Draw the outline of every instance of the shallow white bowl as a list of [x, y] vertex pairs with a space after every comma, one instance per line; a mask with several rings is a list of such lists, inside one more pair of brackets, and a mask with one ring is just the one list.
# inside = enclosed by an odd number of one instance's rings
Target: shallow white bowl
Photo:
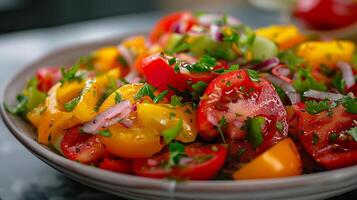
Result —
[[66, 159], [47, 146], [41, 145], [36, 141], [36, 133], [33, 127], [21, 118], [10, 114], [6, 112], [4, 107], [3, 102], [14, 104], [16, 95], [25, 85], [27, 80], [35, 73], [36, 69], [42, 66], [70, 65], [81, 56], [85, 55], [91, 51], [105, 45], [116, 45], [124, 36], [70, 46], [52, 52], [33, 63], [26, 66], [19, 71], [11, 75], [11, 78], [2, 87], [0, 99], [1, 103], [0, 108], [0, 112], [3, 120], [13, 135], [31, 152], [37, 157], [49, 165], [73, 179], [94, 188], [125, 197], [133, 199], [209, 199], [213, 200], [236, 199], [254, 200], [263, 199], [321, 199], [337, 195], [357, 188], [357, 166], [295, 177], [274, 179], [238, 181], [190, 181], [177, 183], [170, 180], [158, 180], [111, 172], [85, 165]]

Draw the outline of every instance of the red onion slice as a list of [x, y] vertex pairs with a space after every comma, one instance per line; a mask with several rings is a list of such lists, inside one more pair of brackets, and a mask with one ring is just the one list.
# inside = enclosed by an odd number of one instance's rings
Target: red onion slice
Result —
[[349, 63], [342, 61], [340, 61], [336, 63], [336, 66], [341, 70], [343, 79], [344, 79], [347, 87], [348, 88], [354, 85], [355, 84], [355, 80], [352, 69], [351, 65]]
[[93, 119], [89, 122], [85, 123], [81, 130], [86, 133], [97, 134], [100, 129], [104, 129], [109, 127], [117, 123], [121, 123], [122, 124], [126, 127], [130, 127], [132, 126], [126, 117], [131, 113], [132, 109], [130, 102], [127, 100], [125, 100], [109, 108], [103, 112], [99, 114]]
[[210, 27], [210, 35], [211, 39], [213, 39], [215, 41], [219, 42], [223, 41], [223, 35], [221, 34], [219, 26], [215, 25], [216, 24], [211, 24]]
[[131, 71], [131, 72], [123, 78], [129, 83], [139, 83], [141, 79], [137, 73], [136, 71]]
[[272, 74], [276, 75], [275, 76], [288, 83], [292, 83], [292, 80], [288, 77], [286, 77], [290, 74], [290, 70], [287, 67], [282, 65], [279, 65], [275, 67], [272, 70]]
[[292, 105], [299, 103], [301, 101], [299, 93], [297, 93], [295, 89], [291, 84], [286, 82], [279, 78], [273, 75], [269, 74], [265, 75], [265, 78], [272, 83], [276, 85], [282, 89], [289, 99]]
[[268, 71], [277, 66], [280, 62], [280, 61], [277, 57], [273, 57], [273, 58], [268, 59], [264, 61], [263, 62], [253, 66], [253, 69], [260, 71]]
[[129, 49], [128, 49], [123, 45], [121, 44], [117, 46], [118, 49], [121, 54], [129, 66], [130, 67], [132, 67], [134, 63], [134, 58], [132, 54]]
[[336, 101], [344, 97], [343, 95], [338, 93], [324, 92], [316, 90], [313, 90], [311, 89], [305, 92], [304, 92], [303, 96], [305, 97], [317, 99], [324, 100], [324, 99], [328, 99], [332, 101]]

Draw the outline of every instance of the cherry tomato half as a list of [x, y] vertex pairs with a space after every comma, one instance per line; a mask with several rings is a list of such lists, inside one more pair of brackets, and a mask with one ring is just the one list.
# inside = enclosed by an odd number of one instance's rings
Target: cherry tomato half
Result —
[[143, 159], [137, 159], [133, 161], [133, 167], [134, 173], [140, 176], [155, 178], [163, 178], [168, 177], [178, 179], [201, 180], [208, 180], [214, 178], [218, 171], [222, 168], [226, 158], [227, 154], [227, 150], [225, 146], [219, 144], [215, 145], [208, 145], [204, 146], [200, 144], [193, 144], [185, 147], [185, 152], [186, 156], [180, 160], [186, 159], [183, 163], [173, 167], [165, 167], [169, 159], [169, 152], [164, 152], [155, 156], [151, 158]]
[[43, 92], [48, 92], [49, 89], [62, 78], [62, 75], [59, 69], [60, 68], [48, 67], [44, 67], [39, 69], [38, 69], [36, 73], [36, 76], [39, 83], [38, 84], [38, 89]]
[[[208, 86], [202, 98], [197, 111], [197, 124], [200, 135], [207, 140], [213, 139], [219, 135], [218, 128], [223, 118], [225, 122], [221, 130], [231, 144], [231, 153], [236, 154], [239, 149], [244, 149], [245, 154], [241, 156], [241, 161], [248, 161], [261, 153], [271, 146], [287, 136], [288, 127], [286, 118], [287, 114], [279, 97], [272, 85], [262, 78], [257, 79], [252, 79], [246, 70], [238, 70], [220, 76], [212, 81]], [[257, 147], [253, 147], [251, 143], [247, 140], [247, 132], [244, 127], [248, 118], [263, 117], [265, 120], [262, 130], [263, 142]]]
[[89, 135], [91, 134], [80, 133], [79, 126], [77, 126], [67, 130], [64, 134], [63, 139], [61, 143], [61, 149], [65, 157], [72, 160], [78, 161], [82, 163], [91, 163], [96, 161], [103, 157], [105, 152], [104, 147], [97, 136]]
[[334, 169], [357, 164], [357, 143], [347, 131], [351, 128], [355, 126], [355, 122], [357, 119], [357, 115], [353, 114], [347, 113], [341, 104], [330, 111], [323, 111], [314, 115], [307, 113], [304, 109], [299, 107], [295, 108], [297, 110], [299, 131], [298, 137], [306, 150], [315, 160], [327, 169]]

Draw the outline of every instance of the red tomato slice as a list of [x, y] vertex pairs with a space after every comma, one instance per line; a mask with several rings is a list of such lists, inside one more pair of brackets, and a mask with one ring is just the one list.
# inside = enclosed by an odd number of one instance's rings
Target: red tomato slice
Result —
[[[226, 120], [226, 124], [223, 129], [225, 136], [231, 144], [231, 153], [235, 155], [239, 149], [244, 149], [245, 153], [240, 157], [242, 162], [252, 159], [282, 139], [286, 138], [288, 129], [287, 120], [287, 114], [279, 97], [272, 85], [261, 77], [258, 81], [252, 81], [246, 70], [238, 70], [222, 75], [215, 79], [209, 84], [201, 101], [198, 107], [197, 114], [197, 124], [200, 135], [207, 140], [213, 139], [219, 135], [217, 128], [220, 120], [224, 117]], [[266, 118], [265, 123], [262, 129], [263, 141], [261, 145], [254, 149], [252, 145], [247, 139], [247, 134], [243, 128], [246, 118], [260, 116]], [[279, 130], [277, 130], [277, 123], [279, 123]]]
[[61, 148], [64, 155], [66, 157], [69, 159], [78, 161], [82, 163], [90, 163], [94, 162], [103, 157], [105, 153], [104, 147], [101, 143], [98, 137], [89, 134], [81, 133], [78, 126], [76, 126], [67, 130], [65, 134], [61, 143]]
[[99, 164], [99, 168], [104, 169], [121, 173], [131, 174], [132, 173], [131, 164], [129, 160], [117, 159], [108, 158], [104, 158], [104, 160]]
[[38, 84], [38, 88], [40, 91], [47, 92], [53, 85], [59, 81], [62, 77], [61, 71], [57, 68], [51, 67], [44, 67], [39, 69], [38, 69], [36, 73], [36, 76], [39, 83]]
[[154, 27], [150, 34], [150, 41], [154, 43], [155, 42], [157, 42], [164, 33], [173, 32], [179, 27], [179, 32], [182, 33], [189, 31], [194, 24], [198, 24], [192, 13], [188, 12], [176, 12], [178, 13], [173, 13], [164, 17], [157, 22]]
[[298, 124], [300, 133], [298, 135], [299, 139], [308, 153], [321, 165], [328, 169], [334, 169], [357, 164], [357, 142], [347, 132], [348, 130], [356, 125], [357, 115], [348, 113], [344, 110], [346, 109], [340, 105], [332, 109], [332, 116], [329, 116], [328, 111], [324, 111], [315, 115], [308, 114], [303, 108], [296, 108], [298, 116]]
[[[198, 82], [198, 81], [202, 81], [208, 83], [210, 82], [219, 75], [209, 72], [196, 73], [182, 72], [175, 72], [174, 67], [168, 64], [168, 59], [163, 55], [159, 54], [155, 54], [145, 58], [142, 62], [142, 70], [146, 78], [148, 83], [156, 87], [161, 91], [168, 89], [170, 85], [180, 91], [192, 90], [191, 85]], [[227, 69], [229, 65], [224, 61], [219, 61], [213, 70], [222, 68]]]
[[225, 146], [219, 144], [215, 145], [210, 145], [204, 146], [200, 144], [193, 144], [185, 147], [185, 152], [187, 157], [180, 159], [184, 159], [188, 160], [184, 164], [170, 168], [165, 167], [165, 163], [167, 163], [169, 159], [169, 153], [167, 152], [162, 153], [152, 158], [144, 159], [137, 159], [133, 161], [133, 169], [135, 173], [140, 176], [155, 178], [162, 178], [169, 177], [178, 179], [199, 180], [208, 180], [214, 178], [220, 169], [222, 168], [227, 156], [227, 150]]

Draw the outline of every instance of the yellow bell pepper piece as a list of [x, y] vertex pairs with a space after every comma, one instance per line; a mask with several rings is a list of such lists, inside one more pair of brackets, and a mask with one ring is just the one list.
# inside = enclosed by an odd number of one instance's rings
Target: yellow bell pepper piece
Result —
[[279, 48], [284, 50], [290, 48], [291, 48], [302, 42], [306, 39], [304, 35], [301, 33], [299, 31], [294, 25], [273, 25], [271, 26], [259, 28], [255, 31], [256, 35], [260, 36], [265, 37], [274, 41], [279, 47]]
[[95, 80], [90, 79], [86, 81], [86, 84], [84, 88], [81, 93], [78, 103], [72, 111], [75, 117], [79, 119], [81, 122], [85, 122], [89, 121], [97, 114], [95, 110], [95, 107], [99, 99], [98, 88]]
[[128, 84], [121, 87], [114, 92], [109, 96], [107, 98], [100, 107], [99, 109], [99, 113], [104, 111], [116, 104], [115, 99], [116, 93], [120, 94], [122, 99], [125, 100], [129, 100], [131, 104], [133, 104], [137, 101], [134, 98], [135, 94], [142, 88], [144, 84], [139, 83], [137, 84]]
[[142, 103], [137, 105], [137, 115], [140, 122], [142, 123], [143, 127], [151, 127], [156, 129], [160, 133], [166, 129], [170, 128], [174, 126], [178, 123], [179, 119], [182, 119], [183, 123], [182, 130], [180, 134], [175, 139], [185, 143], [193, 142], [197, 136], [196, 119], [196, 113], [192, 109], [190, 105], [179, 106], [174, 108], [167, 104], [158, 104]]
[[110, 79], [113, 79], [115, 82], [120, 76], [120, 72], [119, 68], [114, 68], [105, 73], [98, 76], [96, 76], [96, 80], [98, 88], [100, 94], [102, 94], [102, 93], [107, 86], [108, 86]]
[[26, 114], [26, 118], [31, 122], [31, 124], [37, 128], [39, 126], [41, 119], [43, 113], [46, 109], [45, 105], [41, 104]]
[[145, 44], [146, 43], [145, 38], [144, 36], [133, 36], [135, 37], [130, 37], [130, 38], [123, 41], [122, 44], [123, 45], [127, 48], [131, 50], [132, 54], [133, 52], [136, 56], [143, 53], [147, 51], [147, 48]]
[[56, 94], [56, 98], [60, 107], [61, 110], [65, 110], [64, 109], [63, 105], [67, 102], [80, 95], [81, 92], [85, 85], [85, 81], [79, 81], [81, 82], [75, 81], [71, 81], [73, 82], [66, 82], [57, 89]]
[[355, 50], [355, 46], [353, 42], [344, 40], [336, 40], [332, 41], [312, 41], [306, 42], [300, 45], [298, 49], [297, 54], [302, 57], [310, 64], [314, 67], [319, 67], [322, 65], [326, 65], [332, 68], [336, 67], [335, 66], [336, 62], [343, 61], [350, 62], [353, 54]]
[[73, 113], [64, 112], [60, 110], [60, 106], [57, 101], [56, 97], [57, 91], [60, 86], [60, 83], [58, 83], [55, 85], [49, 90], [48, 95], [45, 101], [45, 105], [46, 109], [41, 116], [40, 121], [38, 128], [38, 139], [39, 143], [46, 144], [48, 144], [49, 135], [56, 134], [58, 130], [63, 129], [69, 128], [79, 123], [78, 119], [73, 115]]
[[118, 60], [119, 55], [120, 55], [118, 50], [116, 46], [109, 46], [111, 47], [107, 47], [101, 48], [94, 52], [93, 56], [94, 56], [93, 64], [95, 69], [100, 72], [105, 72], [115, 67], [118, 67], [120, 64]]

